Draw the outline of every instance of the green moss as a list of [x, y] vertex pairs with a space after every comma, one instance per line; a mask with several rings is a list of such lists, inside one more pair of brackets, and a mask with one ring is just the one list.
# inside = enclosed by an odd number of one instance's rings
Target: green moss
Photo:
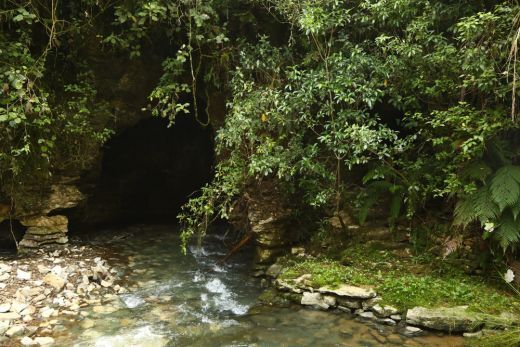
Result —
[[295, 262], [289, 263], [289, 267], [279, 276], [283, 279], [295, 279], [304, 274], [312, 274], [311, 281], [314, 287], [328, 286], [335, 287], [342, 283], [354, 282], [358, 283], [363, 281], [361, 274], [353, 268], [343, 266], [338, 262], [324, 258], [319, 259], [309, 259], [302, 262]]
[[470, 310], [487, 313], [495, 313], [507, 311], [520, 312], [520, 301], [495, 283], [483, 277], [467, 275], [461, 270], [438, 259], [406, 257], [401, 258], [387, 251], [379, 251], [370, 247], [357, 245], [346, 250], [341, 255], [341, 260], [334, 260], [326, 258], [313, 258], [302, 261], [294, 260], [288, 260], [286, 269], [280, 277], [287, 279], [294, 279], [304, 274], [308, 273], [312, 275], [311, 284], [316, 287], [327, 286], [336, 286], [342, 283], [348, 283], [354, 285], [371, 285], [383, 299], [384, 303], [403, 309], [419, 306], [430, 307], [468, 305]]

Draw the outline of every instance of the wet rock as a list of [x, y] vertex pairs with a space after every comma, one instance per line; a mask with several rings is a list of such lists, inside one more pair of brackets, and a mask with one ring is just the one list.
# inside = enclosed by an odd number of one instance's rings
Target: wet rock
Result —
[[336, 304], [335, 298], [330, 296], [323, 296], [319, 293], [315, 292], [317, 293], [304, 292], [302, 297], [301, 299], [301, 303], [302, 305], [313, 306], [318, 307], [323, 309], [327, 309], [332, 306], [335, 306]]
[[359, 317], [364, 319], [373, 320], [377, 319], [373, 312], [367, 311], [362, 311], [364, 312], [359, 312], [358, 315]]
[[348, 313], [352, 313], [352, 310], [350, 308], [342, 306], [337, 306], [338, 309], [343, 312]]
[[93, 312], [100, 314], [109, 314], [114, 312], [118, 310], [118, 308], [113, 306], [109, 306], [107, 305], [105, 306], [97, 306], [93, 307]]
[[283, 269], [282, 265], [275, 263], [274, 262], [266, 271], [266, 275], [270, 277], [275, 278], [279, 276]]
[[86, 319], [81, 323], [81, 327], [86, 330], [91, 328], [94, 327], [95, 324], [93, 320], [89, 319]]
[[275, 282], [276, 287], [281, 290], [284, 290], [299, 294], [300, 294], [304, 291], [295, 285], [293, 285], [286, 281], [279, 279], [278, 278]]
[[348, 308], [354, 310], [361, 308], [362, 306], [361, 302], [358, 300], [347, 299], [342, 297], [338, 297], [340, 298], [337, 298], [338, 304], [340, 305]]
[[49, 346], [54, 344], [55, 340], [51, 337], [37, 337], [33, 339], [38, 345], [43, 346]]
[[382, 300], [382, 298], [376, 296], [376, 297], [363, 301], [362, 302], [362, 306], [363, 310], [370, 310]]
[[322, 293], [333, 294], [342, 297], [350, 298], [355, 299], [368, 299], [373, 298], [377, 295], [374, 290], [370, 288], [365, 288], [343, 284], [336, 288], [327, 287], [327, 286], [319, 288], [318, 292]]
[[457, 306], [459, 307], [443, 308], [444, 307], [431, 309], [420, 307], [416, 307], [407, 311], [406, 323], [432, 329], [451, 332], [470, 332], [482, 327], [483, 323], [479, 314], [467, 311], [467, 306]]
[[11, 337], [19, 336], [23, 334], [25, 330], [25, 325], [15, 325], [11, 327], [5, 332], [5, 334], [6, 336]]
[[402, 320], [402, 316], [398, 314], [392, 314], [394, 315], [390, 315], [390, 318], [396, 321], [398, 321]]
[[411, 326], [407, 326], [403, 329], [402, 333], [404, 336], [411, 337], [419, 336], [423, 334], [423, 330], [419, 328]]
[[382, 306], [378, 304], [375, 304], [371, 309], [377, 316], [382, 317], [388, 317], [395, 314], [399, 313], [398, 309], [394, 307], [385, 305], [386, 306]]
[[395, 326], [397, 324], [396, 321], [393, 320], [389, 318], [384, 318], [382, 319], [378, 319], [377, 322], [384, 325]]

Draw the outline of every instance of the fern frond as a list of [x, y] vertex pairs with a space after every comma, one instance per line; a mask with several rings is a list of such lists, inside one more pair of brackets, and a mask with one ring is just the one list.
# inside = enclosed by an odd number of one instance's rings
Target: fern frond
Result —
[[486, 156], [488, 160], [492, 162], [494, 167], [498, 167], [511, 164], [511, 157], [514, 155], [511, 149], [511, 145], [507, 140], [496, 138], [486, 144], [486, 152], [487, 150]]
[[389, 214], [389, 224], [391, 228], [393, 228], [400, 214], [403, 198], [402, 194], [398, 193], [394, 194], [393, 194], [390, 205]]
[[488, 176], [492, 174], [492, 170], [484, 161], [479, 160], [473, 162], [464, 168], [461, 173], [462, 178], [468, 178], [478, 180], [484, 182]]
[[358, 213], [358, 216], [359, 224], [362, 225], [364, 224], [368, 215], [368, 213], [370, 209], [375, 203], [378, 199], [380, 195], [376, 192], [372, 192], [372, 194], [368, 194], [363, 200], [362, 204]]
[[500, 210], [498, 205], [491, 199], [491, 195], [489, 189], [485, 186], [470, 195], [468, 195], [460, 199], [455, 206], [454, 217], [454, 224], [465, 227], [472, 222], [478, 220], [481, 222], [486, 222], [492, 220], [496, 220], [500, 215]]
[[491, 196], [498, 205], [502, 212], [506, 207], [515, 205], [520, 197], [520, 166], [508, 165], [497, 170], [492, 179], [490, 187]]
[[500, 225], [495, 234], [494, 233], [494, 237], [499, 243], [504, 251], [510, 247], [515, 247], [518, 242], [520, 242], [520, 221], [514, 219], [511, 213], [505, 213], [500, 220]]

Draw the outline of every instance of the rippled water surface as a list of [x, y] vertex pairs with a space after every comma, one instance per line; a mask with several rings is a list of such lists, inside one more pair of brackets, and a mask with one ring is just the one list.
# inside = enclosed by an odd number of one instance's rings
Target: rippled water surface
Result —
[[224, 264], [220, 263], [227, 250], [224, 237], [217, 234], [207, 236], [202, 247], [191, 246], [186, 257], [180, 253], [178, 232], [174, 227], [160, 226], [146, 226], [97, 234], [87, 242], [104, 244], [116, 234], [119, 239], [110, 243], [108, 257], [127, 269], [129, 293], [114, 298], [108, 297], [102, 306], [81, 321], [62, 319], [62, 330], [56, 338], [58, 345], [83, 347], [90, 346], [102, 347], [159, 346], [404, 346], [461, 346], [461, 338], [429, 336], [407, 339], [393, 332], [392, 328], [378, 326], [356, 321], [344, 313], [315, 311], [298, 306], [282, 307], [258, 307], [255, 300], [263, 292], [258, 281], [250, 276], [252, 260], [250, 250], [245, 250]]

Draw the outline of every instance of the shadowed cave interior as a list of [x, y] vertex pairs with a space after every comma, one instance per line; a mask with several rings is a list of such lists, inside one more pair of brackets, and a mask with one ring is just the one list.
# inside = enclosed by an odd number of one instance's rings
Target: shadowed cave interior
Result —
[[142, 120], [135, 125], [115, 135], [104, 147], [100, 174], [92, 180], [86, 191], [89, 196], [84, 203], [66, 213], [70, 217], [69, 232], [95, 226], [121, 226], [136, 223], [174, 223], [182, 205], [210, 179], [214, 157], [213, 149], [212, 132], [210, 128], [201, 126], [191, 115], [180, 115], [173, 126], [168, 127], [168, 120], [153, 117]]

